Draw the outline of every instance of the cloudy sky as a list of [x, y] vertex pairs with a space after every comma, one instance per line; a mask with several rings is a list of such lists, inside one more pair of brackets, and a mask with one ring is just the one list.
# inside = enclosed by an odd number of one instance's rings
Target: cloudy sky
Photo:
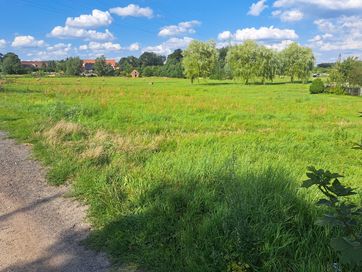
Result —
[[140, 0], [136, 1], [110, 0], [0, 0], [0, 52], [16, 52], [23, 60], [37, 60], [60, 59], [70, 56], [79, 56], [83, 58], [94, 58], [103, 54], [110, 58], [117, 58], [130, 55], [140, 55], [144, 50], [166, 55], [178, 48], [185, 48], [192, 39], [215, 40], [219, 47], [240, 43], [248, 39], [255, 40], [277, 50], [281, 50], [294, 41], [314, 49], [318, 62], [334, 61], [341, 53], [343, 57], [351, 55], [362, 57], [362, 0], [207, 0]]

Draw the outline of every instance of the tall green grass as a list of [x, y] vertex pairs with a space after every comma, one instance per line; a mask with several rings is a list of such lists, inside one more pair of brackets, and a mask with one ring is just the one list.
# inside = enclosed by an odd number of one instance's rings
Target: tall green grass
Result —
[[353, 186], [359, 186], [362, 158], [350, 147], [362, 138], [362, 121], [356, 113], [362, 109], [362, 100], [357, 97], [326, 95], [309, 95], [307, 85], [295, 84], [254, 85], [246, 86], [233, 82], [212, 81], [192, 86], [185, 80], [155, 79], [90, 79], [58, 78], [46, 79], [16, 78], [7, 83], [0, 95], [0, 128], [9, 131], [14, 137], [33, 143], [35, 154], [46, 164], [50, 166], [49, 181], [56, 185], [71, 181], [74, 194], [90, 205], [90, 219], [96, 228], [88, 242], [92, 247], [107, 251], [115, 263], [137, 265], [150, 271], [332, 271], [331, 265], [336, 259], [328, 245], [331, 231], [312, 224], [320, 212], [315, 207], [316, 194], [308, 195], [298, 189], [308, 165], [314, 165], [343, 173]]

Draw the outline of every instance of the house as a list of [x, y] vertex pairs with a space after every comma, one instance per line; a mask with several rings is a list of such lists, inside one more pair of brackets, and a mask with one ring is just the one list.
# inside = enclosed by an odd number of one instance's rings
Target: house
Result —
[[21, 64], [23, 68], [25, 68], [38, 69], [43, 68], [48, 66], [48, 62], [46, 61], [21, 61]]
[[131, 73], [132, 78], [137, 78], [141, 75], [140, 74], [137, 70], [133, 70]]
[[[94, 65], [96, 61], [97, 60], [83, 60], [83, 64], [82, 67], [84, 71], [91, 72], [94, 70]], [[113, 58], [112, 60], [106, 60], [106, 64], [107, 64], [111, 65], [114, 70], [116, 69], [116, 62]]]

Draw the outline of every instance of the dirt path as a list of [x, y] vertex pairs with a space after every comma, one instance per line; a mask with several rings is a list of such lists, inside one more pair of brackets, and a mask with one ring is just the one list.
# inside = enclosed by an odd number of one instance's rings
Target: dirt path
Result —
[[22, 272], [33, 271], [39, 272], [56, 271], [67, 272], [74, 271], [78, 272], [108, 271], [109, 264], [105, 256], [85, 249], [79, 244], [87, 235], [90, 227], [85, 222], [85, 208], [72, 199], [63, 197], [67, 188], [50, 187], [46, 184], [44, 171], [36, 161], [29, 159], [30, 153], [30, 148], [24, 145], [18, 145], [12, 140], [7, 139], [4, 133], [0, 132], [0, 272]]

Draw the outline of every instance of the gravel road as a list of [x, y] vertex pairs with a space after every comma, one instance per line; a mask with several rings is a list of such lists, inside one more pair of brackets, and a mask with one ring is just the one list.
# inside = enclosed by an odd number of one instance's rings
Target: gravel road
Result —
[[30, 146], [20, 145], [7, 138], [5, 133], [0, 132], [0, 272], [25, 272], [32, 271], [36, 272], [59, 271], [64, 272], [77, 271], [81, 272], [108, 271], [110, 265], [104, 255], [86, 249], [79, 244], [89, 234], [90, 226], [85, 222], [86, 208], [73, 199], [63, 196], [67, 191], [67, 187], [53, 187], [46, 184], [45, 171], [38, 163], [30, 158]]

